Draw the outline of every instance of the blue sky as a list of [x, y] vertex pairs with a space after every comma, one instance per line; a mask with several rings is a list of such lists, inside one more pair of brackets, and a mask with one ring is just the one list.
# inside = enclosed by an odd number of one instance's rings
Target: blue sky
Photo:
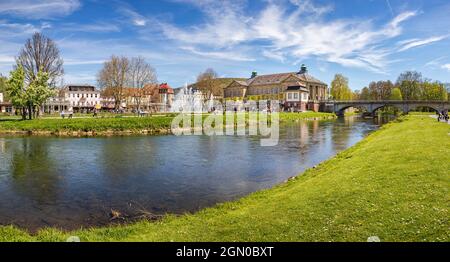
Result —
[[360, 89], [373, 80], [395, 80], [401, 71], [414, 70], [422, 72], [425, 77], [450, 83], [450, 0], [282, 0], [248, 1], [187, 0], [110, 1], [92, 0], [0, 0], [0, 74], [7, 75], [14, 63], [14, 59], [27, 38], [38, 30], [57, 42], [65, 62], [65, 83], [96, 84], [96, 75], [103, 62], [112, 55], [143, 56], [157, 71], [159, 81], [178, 87], [194, 81], [198, 73], [210, 67], [215, 69], [221, 77], [249, 77], [254, 70], [260, 74], [297, 71], [303, 63], [307, 65], [311, 74], [329, 84], [337, 72], [349, 77], [351, 89]]

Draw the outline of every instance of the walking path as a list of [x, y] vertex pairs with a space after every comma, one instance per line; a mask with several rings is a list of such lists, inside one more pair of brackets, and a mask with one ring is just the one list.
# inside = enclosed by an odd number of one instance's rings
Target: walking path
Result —
[[[437, 115], [430, 115], [431, 118], [437, 119]], [[444, 122], [445, 124], [446, 121], [441, 120], [440, 122]], [[449, 124], [450, 124], [450, 120], [448, 121], [446, 122]]]

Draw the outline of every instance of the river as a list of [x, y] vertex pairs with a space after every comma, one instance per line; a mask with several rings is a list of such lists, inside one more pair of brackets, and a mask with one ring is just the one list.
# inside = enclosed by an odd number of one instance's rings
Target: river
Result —
[[34, 231], [43, 227], [56, 227], [66, 229], [110, 224], [110, 210], [116, 210], [129, 217], [135, 217], [148, 212], [155, 214], [194, 212], [202, 208], [241, 197], [255, 191], [271, 187], [327, 159], [358, 142], [379, 126], [376, 122], [355, 117], [350, 117], [329, 121], [308, 121], [281, 125], [279, 145], [271, 147], [260, 147], [260, 137], [224, 136], [141, 136], [80, 138], [38, 137], [0, 137], [0, 224], [5, 225], [11, 224]]

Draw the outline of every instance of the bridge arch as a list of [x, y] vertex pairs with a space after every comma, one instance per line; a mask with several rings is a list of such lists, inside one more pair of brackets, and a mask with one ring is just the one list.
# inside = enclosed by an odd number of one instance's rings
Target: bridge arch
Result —
[[404, 107], [402, 105], [394, 104], [383, 104], [381, 105], [377, 105], [372, 108], [371, 112], [368, 113], [374, 114], [379, 110], [386, 107], [393, 107], [397, 109], [401, 112], [407, 113], [405, 112], [404, 111]]
[[368, 107], [366, 105], [356, 104], [350, 104], [346, 105], [342, 105], [339, 107], [337, 109], [335, 113], [339, 116], [343, 116], [345, 114], [345, 110], [351, 108], [355, 108], [362, 109], [366, 112], [368, 112], [370, 111]]
[[413, 105], [409, 106], [409, 107], [406, 113], [408, 113], [412, 111], [417, 111], [418, 108], [426, 108], [434, 110], [436, 112], [440, 112], [445, 109], [443, 108], [441, 108], [435, 105], [422, 105], [416, 104], [418, 105]]

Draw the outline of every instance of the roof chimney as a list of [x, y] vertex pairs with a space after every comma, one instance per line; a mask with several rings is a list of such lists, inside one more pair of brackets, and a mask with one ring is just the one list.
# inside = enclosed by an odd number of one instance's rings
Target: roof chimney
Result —
[[304, 74], [308, 72], [308, 70], [305, 64], [302, 64], [301, 69], [299, 72], [299, 74]]
[[257, 76], [257, 72], [255, 71], [253, 71], [251, 77], [252, 78], [256, 77]]

